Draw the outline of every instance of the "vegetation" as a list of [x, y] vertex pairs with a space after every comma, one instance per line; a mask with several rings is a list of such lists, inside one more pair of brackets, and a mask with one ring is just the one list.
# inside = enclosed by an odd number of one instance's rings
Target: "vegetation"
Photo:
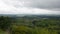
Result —
[[27, 16], [23, 17], [15, 17], [17, 18], [12, 17], [8, 17], [0, 16], [0, 34], [60, 34], [60, 19], [55, 17], [56, 18], [53, 17], [49, 18], [51, 17], [47, 18], [43, 18], [33, 17], [25, 17]]

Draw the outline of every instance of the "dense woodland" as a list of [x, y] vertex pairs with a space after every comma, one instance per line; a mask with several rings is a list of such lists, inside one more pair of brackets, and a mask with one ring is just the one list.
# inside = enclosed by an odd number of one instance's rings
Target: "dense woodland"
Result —
[[47, 17], [43, 16], [37, 16], [39, 17], [36, 16], [32, 17], [34, 16], [29, 16], [17, 17], [12, 17], [4, 16], [0, 16], [0, 34], [60, 34], [60, 17], [56, 17], [55, 15], [54, 17], [50, 16], [52, 17], [48, 16], [50, 17], [46, 16]]

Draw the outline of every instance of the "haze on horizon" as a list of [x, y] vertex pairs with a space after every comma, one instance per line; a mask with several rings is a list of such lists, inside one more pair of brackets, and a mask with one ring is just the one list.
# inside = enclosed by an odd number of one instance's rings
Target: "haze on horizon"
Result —
[[49, 14], [60, 15], [60, 3], [59, 5], [60, 1], [60, 0], [0, 0], [0, 14]]

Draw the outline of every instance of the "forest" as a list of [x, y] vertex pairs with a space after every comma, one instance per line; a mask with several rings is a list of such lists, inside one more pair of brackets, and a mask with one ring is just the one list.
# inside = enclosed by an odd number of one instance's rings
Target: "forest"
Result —
[[29, 16], [17, 17], [13, 16], [15, 17], [4, 16], [0, 16], [0, 34], [60, 34], [60, 16], [39, 16], [33, 15], [35, 16]]

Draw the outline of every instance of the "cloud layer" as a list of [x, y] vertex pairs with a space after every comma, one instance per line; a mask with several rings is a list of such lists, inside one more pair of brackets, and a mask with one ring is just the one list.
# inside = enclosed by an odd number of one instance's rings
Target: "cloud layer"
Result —
[[58, 14], [59, 16], [60, 12], [60, 3], [59, 5], [60, 1], [60, 0], [0, 0], [0, 14]]
[[42, 8], [52, 9], [55, 8], [60, 8], [60, 0], [3, 0], [6, 4], [13, 5], [16, 7], [24, 6], [29, 7]]

